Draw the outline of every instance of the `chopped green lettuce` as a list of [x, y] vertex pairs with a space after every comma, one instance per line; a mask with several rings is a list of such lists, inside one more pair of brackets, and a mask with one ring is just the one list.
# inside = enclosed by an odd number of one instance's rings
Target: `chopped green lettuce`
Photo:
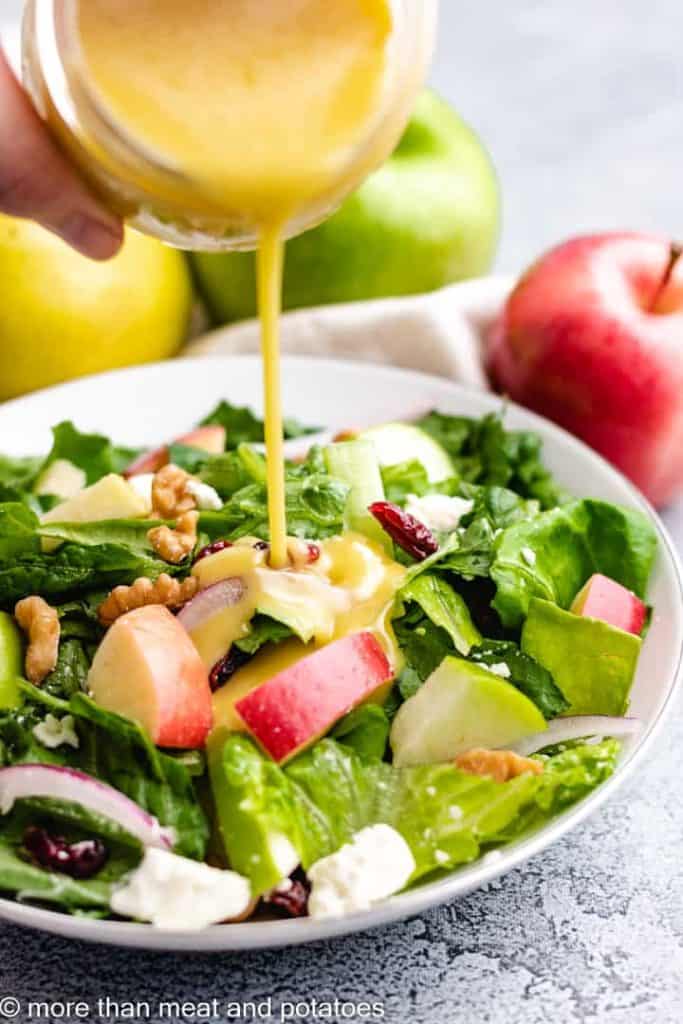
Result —
[[41, 472], [59, 459], [67, 460], [85, 472], [87, 485], [91, 485], [107, 474], [114, 473], [121, 474], [138, 454], [139, 450], [115, 446], [108, 438], [98, 434], [82, 434], [70, 421], [65, 421], [53, 428], [53, 446], [41, 468]]
[[222, 835], [229, 864], [251, 877], [254, 893], [266, 891], [279, 881], [269, 853], [274, 837], [285, 833], [298, 851], [304, 868], [336, 851], [365, 826], [385, 822], [398, 830], [409, 844], [417, 863], [412, 882], [427, 875], [475, 860], [482, 850], [538, 824], [594, 788], [614, 771], [619, 745], [614, 740], [577, 748], [544, 760], [544, 775], [525, 774], [505, 783], [463, 773], [450, 764], [423, 765], [399, 769], [376, 759], [366, 759], [333, 739], [323, 740], [282, 769], [264, 756], [248, 738], [232, 735], [221, 740], [211, 776], [215, 801], [231, 811], [222, 822]]
[[552, 673], [568, 703], [566, 713], [576, 715], [597, 715], [620, 716], [627, 711], [629, 694], [635, 674], [642, 643], [639, 637], [615, 628], [601, 621], [569, 613], [546, 601], [532, 599], [522, 633], [522, 649]]
[[0, 892], [13, 894], [21, 903], [31, 901], [55, 905], [70, 912], [98, 911], [108, 913], [112, 886], [110, 882], [96, 879], [84, 880], [74, 879], [64, 874], [51, 872], [35, 865], [23, 856], [16, 844], [7, 842], [0, 838]]
[[[0, 607], [11, 608], [19, 599], [32, 594], [39, 594], [52, 601], [69, 599], [93, 590], [105, 591], [121, 583], [131, 583], [141, 575], [155, 580], [161, 573], [177, 574], [183, 567], [169, 565], [155, 554], [146, 536], [152, 522], [116, 520], [97, 523], [41, 525], [36, 515], [21, 503], [0, 504]], [[63, 541], [57, 551], [47, 553], [42, 550], [41, 540], [47, 537]]]
[[550, 473], [542, 464], [542, 442], [534, 432], [509, 432], [504, 429], [501, 415], [490, 414], [478, 420], [432, 412], [416, 424], [443, 446], [452, 458], [457, 472], [463, 481], [481, 485], [505, 487], [525, 498], [535, 499], [545, 508], [551, 508], [566, 500], [566, 494], [554, 481]]
[[[253, 443], [264, 442], [264, 423], [247, 407], [237, 407], [226, 401], [222, 401], [206, 418], [202, 420], [201, 425], [219, 425], [224, 427], [226, 431], [226, 447], [231, 450], [243, 443]], [[318, 432], [320, 428], [304, 426], [294, 419], [288, 418], [284, 420], [284, 437], [290, 439]]]
[[489, 666], [504, 665], [509, 673], [505, 678], [530, 699], [536, 705], [547, 720], [556, 717], [569, 709], [569, 703], [554, 680], [552, 674], [527, 653], [523, 652], [515, 642], [486, 639], [469, 653], [470, 660]]
[[[286, 504], [288, 534], [314, 540], [327, 538], [342, 532], [349, 487], [325, 472], [301, 473], [300, 469], [288, 469], [286, 481]], [[223, 538], [235, 540], [243, 536], [269, 537], [266, 486], [262, 483], [250, 483], [238, 490], [229, 498], [221, 511], [201, 513], [200, 528], [210, 539]]]
[[332, 731], [331, 736], [343, 745], [349, 747], [364, 758], [383, 759], [387, 748], [391, 724], [384, 707], [376, 704], [365, 704], [358, 707], [341, 719]]
[[473, 501], [473, 510], [462, 520], [461, 525], [467, 526], [481, 520], [487, 520], [494, 530], [505, 529], [517, 522], [529, 520], [539, 514], [540, 508], [539, 501], [522, 498], [514, 491], [498, 486], [480, 487], [463, 483], [459, 496]]
[[416, 603], [432, 623], [444, 630], [449, 636], [455, 651], [466, 656], [472, 647], [477, 645], [481, 640], [481, 635], [473, 623], [465, 601], [441, 576], [434, 573], [424, 573], [410, 581], [399, 593], [399, 599], [406, 604]]
[[580, 500], [548, 511], [527, 522], [521, 521], [508, 528], [497, 540], [491, 575], [497, 586], [497, 594], [493, 603], [504, 624], [509, 627], [520, 626], [527, 613], [530, 601], [534, 596], [550, 601], [566, 609], [589, 577], [595, 573], [602, 573], [643, 597], [654, 560], [657, 542], [655, 531], [646, 517], [638, 511], [595, 500]]
[[403, 505], [410, 494], [422, 496], [428, 493], [434, 493], [435, 489], [440, 489], [440, 485], [431, 484], [426, 470], [422, 463], [417, 460], [411, 460], [395, 465], [382, 467], [381, 472], [386, 499], [394, 504]]
[[277, 644], [295, 635], [290, 627], [264, 614], [257, 614], [251, 621], [248, 634], [244, 637], [237, 639], [233, 644], [246, 655], [253, 655], [267, 643]]
[[40, 472], [45, 460], [39, 457], [12, 457], [0, 454], [0, 502], [20, 502], [31, 506], [35, 505], [36, 500], [32, 493], [32, 488]]

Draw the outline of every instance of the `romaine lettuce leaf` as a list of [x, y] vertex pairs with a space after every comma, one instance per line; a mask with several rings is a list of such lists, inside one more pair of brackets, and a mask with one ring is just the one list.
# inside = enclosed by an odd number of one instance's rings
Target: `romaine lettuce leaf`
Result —
[[[171, 566], [156, 556], [146, 537], [152, 522], [120, 520], [105, 521], [98, 523], [41, 525], [36, 515], [21, 503], [0, 504], [0, 606], [10, 608], [21, 598], [36, 593], [50, 599], [67, 600], [88, 591], [99, 590], [105, 591], [120, 583], [131, 583], [141, 575], [155, 580], [161, 573], [176, 574], [183, 569], [179, 566]], [[55, 552], [48, 553], [41, 550], [41, 539], [47, 537], [65, 541]]]
[[477, 645], [481, 640], [481, 635], [473, 623], [465, 601], [441, 576], [434, 573], [424, 573], [412, 580], [400, 590], [398, 598], [406, 604], [416, 603], [432, 623], [444, 630], [449, 635], [454, 651], [466, 656], [472, 647]]
[[[286, 504], [288, 534], [313, 540], [326, 538], [342, 532], [349, 488], [340, 481], [322, 472], [303, 473], [300, 469], [288, 469], [286, 480]], [[234, 540], [244, 536], [256, 536], [267, 540], [269, 536], [266, 486], [262, 483], [250, 483], [234, 493], [220, 512], [203, 512], [200, 518], [200, 529], [211, 539], [224, 538]]]
[[416, 424], [427, 432], [445, 448], [453, 460], [456, 470], [463, 481], [483, 485], [505, 487], [524, 497], [538, 500], [544, 508], [550, 508], [566, 500], [566, 494], [554, 481], [550, 473], [542, 464], [542, 442], [534, 432], [509, 432], [504, 429], [501, 415], [490, 414], [478, 420], [443, 414], [433, 411]]
[[43, 682], [42, 687], [45, 692], [60, 699], [67, 700], [74, 694], [85, 690], [91, 660], [86, 651], [84, 642], [75, 636], [70, 638], [61, 639], [56, 667]]
[[349, 747], [363, 758], [383, 759], [387, 749], [391, 724], [384, 707], [376, 704], [365, 704], [356, 708], [339, 721], [331, 733], [332, 737], [343, 745]]
[[409, 494], [420, 496], [433, 492], [434, 488], [430, 483], [426, 469], [417, 459], [390, 466], [382, 467], [381, 472], [386, 500], [395, 504], [403, 505]]
[[251, 621], [248, 634], [234, 642], [234, 646], [248, 655], [253, 655], [263, 646], [268, 643], [277, 644], [294, 635], [290, 627], [264, 614], [257, 614]]
[[129, 553], [142, 558], [154, 558], [154, 550], [148, 538], [149, 530], [161, 524], [159, 520], [128, 519], [124, 520], [103, 520], [95, 522], [71, 523], [45, 523], [36, 527], [39, 537], [90, 548], [105, 545], [114, 545], [126, 549]]
[[0, 502], [20, 502], [31, 505], [36, 501], [31, 493], [32, 488], [40, 472], [45, 459], [38, 457], [21, 457], [15, 458], [0, 454]]
[[474, 860], [484, 847], [495, 845], [535, 825], [587, 793], [613, 772], [619, 747], [615, 740], [578, 748], [544, 759], [544, 775], [525, 774], [506, 783], [463, 773], [450, 764], [424, 765], [399, 769], [376, 759], [365, 759], [335, 740], [325, 739], [281, 769], [263, 755], [248, 738], [233, 735], [221, 742], [211, 779], [217, 804], [228, 795], [228, 807], [239, 807], [239, 821], [233, 817], [222, 831], [229, 863], [251, 877], [255, 892], [262, 892], [279, 881], [272, 869], [264, 872], [263, 865], [270, 860], [267, 851], [274, 835], [285, 833], [298, 850], [304, 869], [335, 851], [366, 826], [383, 822], [396, 828], [411, 846], [417, 865], [412, 880]]
[[569, 709], [570, 705], [550, 672], [528, 654], [523, 652], [515, 642], [486, 639], [480, 645], [471, 651], [469, 656], [472, 661], [489, 666], [505, 664], [509, 672], [508, 680], [530, 699], [536, 705], [547, 720], [556, 717]]
[[254, 458], [247, 458], [247, 453], [253, 451], [248, 446], [244, 445], [237, 450], [209, 458], [204, 464], [199, 473], [200, 479], [205, 483], [214, 488], [223, 500], [227, 501], [244, 488], [254, 483], [263, 484], [263, 477], [260, 472], [256, 475], [260, 468], [255, 460], [263, 457], [258, 453], [254, 451]]
[[540, 505], [538, 501], [523, 498], [513, 491], [503, 487], [495, 486], [480, 487], [469, 484], [463, 484], [459, 492], [460, 496], [473, 502], [473, 511], [463, 518], [461, 525], [466, 526], [483, 519], [488, 521], [494, 530], [505, 529], [517, 522], [529, 520], [540, 513]]
[[21, 855], [16, 845], [0, 839], [0, 891], [13, 894], [21, 903], [29, 901], [52, 904], [71, 912], [96, 911], [108, 912], [112, 886], [110, 882], [96, 879], [84, 880], [73, 879], [64, 874], [53, 873], [34, 865]]
[[532, 520], [519, 522], [508, 528], [497, 540], [491, 575], [497, 586], [497, 594], [493, 604], [506, 627], [518, 627], [526, 616], [531, 598], [538, 597], [568, 609], [579, 590], [593, 573], [604, 573], [643, 598], [655, 556], [657, 543], [655, 531], [645, 516], [638, 511], [587, 498], [543, 513]]
[[119, 584], [130, 583], [142, 575], [155, 580], [161, 573], [176, 574], [183, 568], [169, 565], [158, 558], [140, 557], [121, 545], [109, 544], [86, 547], [65, 543], [55, 554], [36, 553], [22, 556], [10, 562], [0, 562], [0, 607], [11, 609], [19, 599], [37, 593], [51, 601], [66, 599], [95, 589], [108, 590]]
[[571, 714], [619, 716], [625, 714], [642, 644], [641, 638], [613, 627], [605, 622], [569, 613], [549, 602], [532, 599], [522, 633], [522, 649], [551, 672], [568, 702], [566, 710]]
[[116, 446], [106, 437], [96, 434], [81, 433], [70, 421], [65, 421], [53, 428], [53, 446], [41, 469], [42, 472], [59, 459], [67, 460], [85, 472], [87, 484], [92, 484], [109, 473], [122, 473], [138, 454], [140, 450]]
[[[264, 428], [263, 421], [256, 416], [248, 407], [237, 407], [226, 401], [222, 401], [202, 422], [201, 425], [219, 425], [224, 427], [226, 431], [226, 447], [230, 450], [243, 443], [256, 443], [264, 441]], [[284, 437], [290, 439], [317, 432], [321, 428], [304, 426], [294, 419], [289, 418], [284, 421]]]

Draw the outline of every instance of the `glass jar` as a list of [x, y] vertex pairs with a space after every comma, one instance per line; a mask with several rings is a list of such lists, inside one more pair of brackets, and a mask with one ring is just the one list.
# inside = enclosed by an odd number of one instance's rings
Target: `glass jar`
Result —
[[[79, 46], [76, 24], [78, 0], [28, 0], [24, 20], [23, 51], [24, 81], [37, 109], [90, 183], [103, 196], [109, 205], [138, 229], [184, 249], [219, 251], [255, 248], [261, 231], [241, 209], [228, 210], [199, 201], [197, 185], [187, 174], [138, 139], [133, 139], [108, 111], [93, 88]], [[431, 58], [439, 0], [391, 0], [393, 28], [389, 43], [381, 107], [361, 142], [347, 158], [335, 179], [294, 211], [283, 229], [284, 237], [293, 237], [323, 221], [363, 179], [389, 156], [403, 131]]]

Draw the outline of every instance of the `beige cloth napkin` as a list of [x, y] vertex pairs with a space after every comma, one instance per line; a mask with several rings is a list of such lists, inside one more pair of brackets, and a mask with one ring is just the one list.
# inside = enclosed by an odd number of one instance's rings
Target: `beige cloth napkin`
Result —
[[[488, 385], [483, 365], [486, 337], [515, 281], [510, 277], [494, 276], [461, 283], [433, 293], [406, 298], [376, 300], [298, 310], [284, 315], [282, 322], [282, 349], [284, 353], [314, 355], [389, 364], [451, 378], [471, 387], [485, 390]], [[192, 341], [183, 353], [192, 356], [241, 354], [259, 352], [259, 324], [251, 320], [214, 330]]]

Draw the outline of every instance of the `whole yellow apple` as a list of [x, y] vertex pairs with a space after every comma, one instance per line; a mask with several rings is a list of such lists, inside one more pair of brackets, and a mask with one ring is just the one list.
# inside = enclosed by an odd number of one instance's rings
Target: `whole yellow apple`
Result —
[[130, 230], [118, 256], [106, 263], [95, 263], [71, 250], [65, 243], [30, 221], [0, 216], [0, 400], [8, 399], [33, 390], [90, 373], [163, 359], [175, 354], [186, 338], [193, 300], [190, 272], [181, 253]]

